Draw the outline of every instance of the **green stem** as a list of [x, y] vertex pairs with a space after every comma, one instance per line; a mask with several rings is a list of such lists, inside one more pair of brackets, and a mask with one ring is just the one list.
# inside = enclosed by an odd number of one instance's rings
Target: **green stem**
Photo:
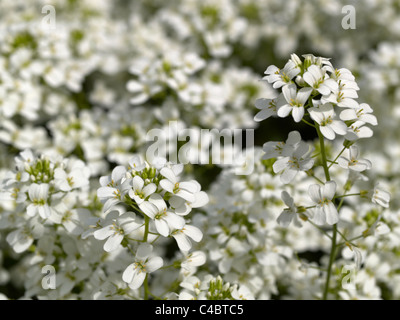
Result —
[[147, 272], [144, 282], [144, 300], [148, 300], [149, 295], [148, 280], [148, 274]]
[[302, 122], [303, 122], [312, 127], [314, 127], [316, 126], [307, 121], [303, 118], [302, 117]]
[[313, 174], [311, 175], [310, 176], [322, 184], [324, 184], [323, 181], [314, 175]]
[[146, 214], [145, 217], [145, 229], [144, 233], [143, 242], [147, 242], [148, 238], [149, 230], [149, 218]]
[[[349, 244], [355, 247], [357, 247], [357, 245], [351, 242], [353, 241], [349, 240], [348, 240], [344, 234], [338, 230], [339, 235], [341, 236], [344, 241], [344, 244]], [[338, 246], [339, 247], [343, 244], [341, 243], [339, 243]]]
[[[329, 291], [329, 287], [332, 270], [333, 263], [335, 259], [336, 255], [337, 241], [337, 224], [334, 224], [333, 227], [331, 241], [332, 239], [329, 261], [327, 271], [325, 286], [323, 294], [323, 300], [327, 300], [328, 293]], [[318, 125], [315, 125], [318, 134], [320, 145], [321, 152], [322, 164], [324, 170], [326, 181], [330, 181], [331, 180], [329, 172], [329, 168], [327, 164], [327, 160], [325, 147], [324, 138], [320, 130]]]
[[308, 220], [308, 222], [320, 231], [326, 236], [330, 239], [332, 240], [332, 237], [324, 230], [319, 226], [314, 223], [310, 220]]
[[326, 155], [325, 148], [324, 138], [320, 130], [318, 125], [315, 126], [315, 127], [317, 131], [319, 139], [321, 152], [322, 164], [324, 170], [326, 181], [330, 181], [331, 180], [330, 178], [329, 169], [327, 165], [327, 159]]
[[327, 300], [327, 299], [329, 288], [330, 279], [332, 271], [332, 266], [335, 259], [336, 254], [336, 250], [337, 244], [336, 245], [337, 231], [337, 224], [333, 225], [332, 242], [330, 256], [327, 270], [327, 274], [326, 278], [325, 287], [323, 295], [323, 300]]
[[354, 193], [350, 194], [346, 194], [339, 196], [335, 196], [336, 199], [341, 198], [352, 196], [358, 196], [362, 194], [360, 193]]
[[352, 243], [352, 242], [359, 239], [364, 238], [364, 236], [362, 235], [358, 235], [360, 236], [354, 237], [350, 239], [345, 240], [345, 241], [338, 244], [338, 247], [345, 245], [347, 243], [353, 244]]
[[329, 169], [332, 165], [336, 163], [336, 161], [347, 148], [345, 147], [344, 146], [340, 152], [332, 162], [328, 168]]
[[[144, 218], [145, 220], [145, 229], [144, 233], [143, 242], [147, 242], [148, 238], [149, 230], [149, 218], [146, 214]], [[148, 274], [147, 272], [144, 282], [144, 300], [148, 300], [149, 293], [148, 282]]]

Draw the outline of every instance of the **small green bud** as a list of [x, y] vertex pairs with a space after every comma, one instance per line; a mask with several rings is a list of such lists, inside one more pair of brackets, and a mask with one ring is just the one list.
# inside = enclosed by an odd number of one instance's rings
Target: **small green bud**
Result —
[[297, 208], [297, 212], [300, 214], [306, 212], [306, 210], [304, 206], [300, 206], [298, 207]]
[[354, 144], [354, 141], [350, 141], [346, 139], [343, 143], [343, 146], [348, 149], [349, 148]]
[[363, 198], [368, 198], [369, 191], [367, 190], [361, 190], [360, 193], [360, 197]]

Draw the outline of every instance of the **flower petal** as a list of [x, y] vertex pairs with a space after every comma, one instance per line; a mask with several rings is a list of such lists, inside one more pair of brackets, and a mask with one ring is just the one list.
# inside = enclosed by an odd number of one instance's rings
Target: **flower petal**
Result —
[[169, 233], [169, 228], [167, 222], [163, 219], [155, 219], [154, 221], [157, 232], [161, 235], [165, 237], [168, 237]]
[[320, 190], [322, 197], [327, 199], [332, 200], [335, 194], [336, 190], [336, 185], [335, 181], [327, 181], [324, 186], [322, 186]]
[[323, 211], [324, 209], [326, 219], [326, 223], [330, 225], [336, 224], [339, 220], [339, 216], [337, 210], [335, 206], [332, 202], [329, 202], [329, 203], [323, 206]]
[[146, 275], [146, 273], [139, 270], [133, 276], [132, 280], [129, 284], [129, 287], [132, 289], [138, 289], [143, 283], [145, 279]]
[[127, 283], [131, 283], [132, 282], [134, 278], [136, 273], [135, 264], [133, 263], [126, 268], [122, 275], [122, 277], [123, 281]]
[[123, 235], [119, 233], [113, 233], [115, 234], [111, 235], [105, 243], [103, 247], [103, 248], [106, 252], [110, 252], [118, 248], [120, 245], [123, 239]]
[[157, 270], [163, 266], [163, 259], [160, 257], [153, 257], [149, 259], [146, 264], [146, 271], [149, 273], [153, 272]]
[[173, 184], [177, 182], [177, 178], [175, 174], [171, 168], [165, 167], [160, 170], [160, 174], [166, 178], [173, 183]]
[[317, 204], [321, 199], [320, 189], [321, 187], [317, 184], [313, 184], [309, 186], [308, 193], [313, 202]]

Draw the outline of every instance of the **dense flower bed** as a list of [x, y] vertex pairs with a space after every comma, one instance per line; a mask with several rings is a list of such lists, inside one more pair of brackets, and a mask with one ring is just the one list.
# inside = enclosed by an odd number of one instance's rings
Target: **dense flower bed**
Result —
[[[400, 10], [397, 0], [353, 2], [354, 16], [343, 10], [348, 1], [303, 0], [133, 1], [90, 0], [78, 1], [13, 0], [0, 3], [0, 297], [6, 299], [400, 299], [399, 125], [400, 117]], [[343, 19], [353, 19], [356, 28], [344, 28]]]

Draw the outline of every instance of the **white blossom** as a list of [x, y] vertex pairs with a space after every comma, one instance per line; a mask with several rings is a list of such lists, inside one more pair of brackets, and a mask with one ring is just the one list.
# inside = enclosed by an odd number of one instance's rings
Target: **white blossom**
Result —
[[339, 216], [336, 208], [332, 200], [335, 195], [336, 191], [336, 183], [333, 181], [328, 181], [322, 186], [315, 184], [309, 186], [308, 193], [309, 195], [315, 205], [313, 220], [316, 224], [320, 225], [324, 225], [326, 223], [330, 225], [336, 224], [339, 220]]
[[128, 283], [130, 288], [135, 289], [139, 288], [143, 283], [147, 275], [157, 270], [163, 266], [163, 258], [156, 256], [152, 256], [153, 246], [147, 243], [142, 243], [137, 249], [136, 253], [135, 262], [129, 265], [125, 270], [122, 275], [122, 280]]

